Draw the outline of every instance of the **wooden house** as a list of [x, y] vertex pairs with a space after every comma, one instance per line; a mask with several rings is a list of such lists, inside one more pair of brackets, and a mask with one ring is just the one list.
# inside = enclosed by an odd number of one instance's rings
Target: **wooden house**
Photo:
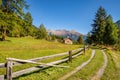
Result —
[[73, 44], [73, 43], [72, 39], [68, 38], [65, 38], [64, 41], [65, 44]]

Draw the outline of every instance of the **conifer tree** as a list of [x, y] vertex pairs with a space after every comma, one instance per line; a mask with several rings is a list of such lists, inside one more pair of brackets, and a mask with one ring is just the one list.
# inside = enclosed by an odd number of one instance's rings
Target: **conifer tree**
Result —
[[44, 25], [42, 24], [41, 24], [36, 34], [37, 35], [37, 39], [45, 39], [46, 38], [48, 34], [47, 35], [47, 31]]
[[77, 40], [79, 44], [83, 44], [83, 38], [81, 34], [78, 38], [78, 40]]
[[113, 21], [111, 15], [109, 15], [106, 20], [106, 23], [104, 37], [104, 44], [108, 45], [112, 45], [116, 44], [116, 43], [118, 40], [118, 30], [117, 26]]
[[94, 43], [99, 44], [103, 44], [103, 38], [105, 30], [106, 23], [106, 19], [107, 15], [105, 9], [104, 9], [101, 7], [100, 7], [97, 12], [95, 16], [94, 23], [92, 25], [93, 28], [91, 32], [92, 33], [91, 38], [93, 42], [94, 40]]

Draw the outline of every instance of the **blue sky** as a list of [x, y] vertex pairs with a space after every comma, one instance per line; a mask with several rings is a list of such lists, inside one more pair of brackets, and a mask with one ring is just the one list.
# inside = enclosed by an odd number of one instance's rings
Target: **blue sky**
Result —
[[33, 19], [33, 24], [38, 27], [41, 23], [43, 23], [47, 29], [51, 29], [55, 30], [59, 29], [74, 30], [79, 32], [83, 34], [87, 34], [92, 28], [91, 25], [93, 22], [94, 17], [95, 19], [95, 14], [99, 7], [102, 6], [107, 12], [107, 13], [112, 15], [114, 22], [117, 22], [115, 21], [120, 20], [120, 0], [27, 0], [27, 2], [30, 6], [29, 10], [27, 11], [30, 11], [32, 15]]

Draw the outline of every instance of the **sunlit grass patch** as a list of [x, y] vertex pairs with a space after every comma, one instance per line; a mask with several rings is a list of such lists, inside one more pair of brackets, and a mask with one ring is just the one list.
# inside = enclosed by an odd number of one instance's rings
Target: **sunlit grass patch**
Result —
[[[39, 40], [32, 38], [25, 37], [23, 38], [13, 38], [7, 37], [7, 40], [9, 41], [5, 41], [1, 42], [0, 40], [0, 63], [4, 63], [6, 62], [6, 58], [10, 58], [9, 57], [13, 58], [24, 59], [28, 59], [40, 57], [45, 56], [56, 54], [63, 52], [65, 52], [71, 50], [77, 49], [81, 47], [81, 45], [68, 45], [57, 42], [51, 42], [44, 40]], [[13, 67], [13, 71], [15, 71], [19, 70], [33, 66], [33, 64], [24, 64], [24, 65], [16, 67]], [[0, 74], [5, 74], [6, 70], [2, 68], [0, 70]], [[57, 59], [63, 58], [64, 57], [61, 57]], [[57, 60], [56, 58], [55, 60]]]
[[116, 66], [116, 62], [115, 64], [112, 54], [111, 56], [112, 52], [107, 50], [106, 52], [108, 57], [108, 64], [102, 77], [101, 80], [119, 80], [120, 78], [120, 68], [119, 70]]
[[70, 63], [66, 62], [59, 65], [70, 66], [70, 68], [59, 68], [53, 67], [46, 69], [41, 70], [36, 72], [33, 72], [32, 74], [24, 76], [22, 76], [18, 78], [15, 79], [22, 80], [28, 79], [33, 80], [56, 80], [60, 77], [61, 77], [67, 73], [68, 73], [73, 70], [73, 69], [81, 64], [85, 61], [89, 59], [91, 55], [91, 50], [90, 50], [88, 51], [87, 51], [85, 55], [81, 55], [78, 57], [73, 59], [72, 63]]
[[95, 75], [95, 74], [99, 69], [99, 67], [100, 69], [103, 64], [104, 60], [104, 58], [102, 52], [100, 50], [96, 50], [96, 53], [94, 57], [91, 62], [86, 65], [85, 67], [75, 74], [73, 75], [69, 78], [66, 80], [81, 80], [79, 79], [86, 80], [91, 80], [89, 79]]

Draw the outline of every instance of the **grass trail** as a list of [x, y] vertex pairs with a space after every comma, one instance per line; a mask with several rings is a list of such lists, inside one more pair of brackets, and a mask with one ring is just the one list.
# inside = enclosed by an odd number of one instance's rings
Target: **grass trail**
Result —
[[104, 63], [101, 68], [97, 71], [96, 75], [94, 75], [94, 77], [90, 80], [100, 80], [100, 79], [104, 72], [108, 62], [108, 59], [106, 54], [102, 49], [102, 52], [104, 56]]
[[73, 71], [67, 73], [67, 74], [57, 80], [66, 80], [66, 79], [74, 74], [80, 70], [85, 66], [93, 59], [95, 54], [95, 50], [92, 50], [92, 53], [90, 58], [88, 59], [90, 60], [88, 60], [80, 65], [81, 66], [76, 67]]
[[85, 55], [81, 55], [78, 57], [72, 60], [74, 61], [71, 63], [66, 62], [59, 65], [70, 66], [70, 68], [59, 68], [53, 67], [46, 69], [41, 70], [36, 72], [34, 72], [31, 74], [23, 76], [17, 78], [15, 79], [22, 80], [28, 80], [26, 79], [33, 80], [56, 80], [60, 77], [64, 75], [70, 71], [71, 71], [76, 67], [81, 64], [85, 61], [89, 59], [91, 54], [91, 50], [87, 51]]
[[96, 50], [96, 52], [95, 56], [90, 63], [83, 68], [78, 72], [72, 76], [67, 79], [68, 80], [81, 80], [79, 79], [84, 80], [90, 80], [93, 75], [95, 75], [95, 74], [101, 67], [103, 65], [104, 59], [102, 52], [100, 50]]
[[116, 62], [115, 64], [114, 57], [112, 55], [113, 53], [112, 52], [107, 50], [106, 52], [108, 57], [108, 64], [105, 70], [105, 72], [102, 77], [101, 80], [120, 80], [120, 69], [116, 67]]

